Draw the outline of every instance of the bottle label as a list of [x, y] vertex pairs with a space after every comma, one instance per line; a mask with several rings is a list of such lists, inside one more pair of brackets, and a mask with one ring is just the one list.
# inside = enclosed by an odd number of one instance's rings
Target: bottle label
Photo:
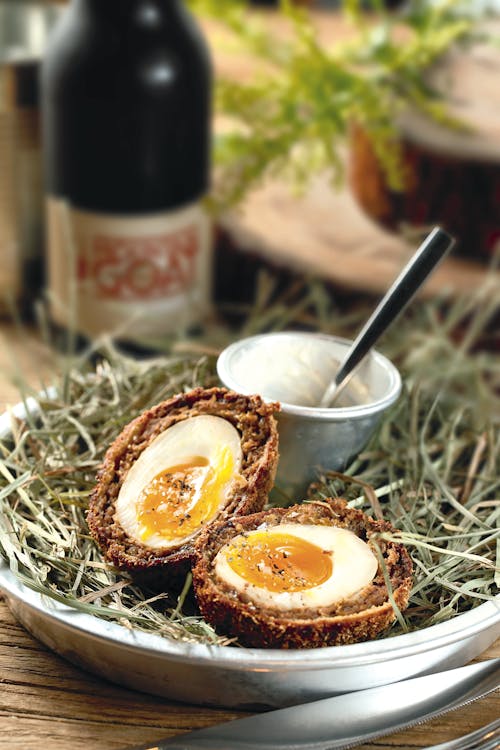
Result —
[[49, 290], [52, 317], [54, 322], [93, 337], [105, 332], [120, 338], [154, 337], [178, 331], [198, 323], [208, 314], [211, 298], [211, 272], [212, 262], [210, 222], [202, 206], [197, 203], [179, 210], [144, 216], [118, 216], [98, 214], [75, 209], [63, 200], [48, 198]]

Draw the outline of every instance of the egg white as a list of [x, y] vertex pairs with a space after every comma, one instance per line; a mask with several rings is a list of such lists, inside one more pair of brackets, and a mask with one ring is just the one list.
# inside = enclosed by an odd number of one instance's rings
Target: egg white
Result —
[[203, 478], [214, 464], [222, 448], [229, 449], [232, 460], [233, 470], [231, 478], [221, 488], [219, 507], [212, 518], [226, 505], [235, 482], [241, 478], [239, 474], [243, 458], [239, 432], [231, 423], [220, 417], [209, 415], [199, 415], [174, 424], [156, 437], [141, 454], [129, 470], [119, 492], [115, 507], [115, 519], [131, 539], [152, 549], [176, 547], [195, 536], [199, 529], [188, 535], [167, 539], [157, 532], [144, 539], [142, 533], [142, 526], [138, 518], [138, 501], [143, 490], [156, 476], [170, 468], [189, 463], [193, 457], [202, 457], [207, 459], [208, 465], [203, 469], [191, 502], [191, 508], [197, 503]]
[[[244, 535], [239, 535], [221, 548], [215, 558], [215, 573], [218, 578], [239, 593], [259, 606], [283, 611], [327, 607], [353, 595], [371, 582], [375, 576], [378, 568], [378, 562], [369, 545], [352, 532], [346, 529], [336, 527], [310, 524], [285, 524], [257, 529], [258, 535], [278, 533], [297, 537], [321, 548], [322, 553], [329, 555], [333, 564], [332, 573], [327, 580], [320, 584], [300, 591], [286, 592], [277, 592], [251, 583], [237, 573], [228, 562], [228, 556], [235, 542], [241, 541]], [[251, 531], [245, 537], [251, 536]]]

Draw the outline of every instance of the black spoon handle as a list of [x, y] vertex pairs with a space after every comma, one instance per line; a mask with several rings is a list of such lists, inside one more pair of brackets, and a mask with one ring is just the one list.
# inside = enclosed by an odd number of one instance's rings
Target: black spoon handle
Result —
[[455, 239], [440, 227], [435, 227], [420, 246], [386, 293], [352, 344], [333, 382], [324, 395], [320, 406], [329, 406], [334, 396], [339, 394], [340, 390], [382, 334], [408, 304], [430, 274], [455, 244]]

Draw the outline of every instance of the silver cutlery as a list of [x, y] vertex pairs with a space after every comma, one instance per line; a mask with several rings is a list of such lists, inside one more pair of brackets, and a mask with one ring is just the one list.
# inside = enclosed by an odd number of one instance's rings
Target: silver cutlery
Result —
[[[500, 687], [500, 657], [453, 669], [413, 678], [390, 684], [358, 691], [239, 719], [206, 729], [197, 730], [138, 748], [134, 750], [191, 750], [195, 749], [222, 750], [342, 750], [432, 719], [484, 696]], [[484, 750], [491, 750], [499, 746], [487, 747], [479, 746]]]

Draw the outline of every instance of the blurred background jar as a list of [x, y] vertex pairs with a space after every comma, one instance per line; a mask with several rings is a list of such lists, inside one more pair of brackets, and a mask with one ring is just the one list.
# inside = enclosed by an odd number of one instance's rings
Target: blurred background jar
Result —
[[[415, 112], [405, 112], [397, 122], [398, 140], [395, 144], [402, 154], [401, 173], [403, 184], [402, 190], [392, 190], [380, 161], [373, 148], [367, 130], [355, 125], [351, 133], [349, 178], [353, 195], [368, 215], [383, 226], [394, 231], [420, 229], [439, 223], [460, 240], [456, 252], [486, 264], [500, 248], [500, 51], [496, 44], [479, 42], [452, 50], [429, 74], [427, 85], [437, 93], [445, 108], [449, 122], [445, 124]], [[487, 27], [490, 34], [500, 26], [492, 19]]]
[[0, 312], [5, 313], [13, 304], [19, 309], [30, 313], [33, 300], [43, 287], [43, 258], [44, 236], [42, 170], [38, 76], [40, 62], [46, 46], [48, 36], [60, 12], [58, 5], [38, 0], [0, 0]]

